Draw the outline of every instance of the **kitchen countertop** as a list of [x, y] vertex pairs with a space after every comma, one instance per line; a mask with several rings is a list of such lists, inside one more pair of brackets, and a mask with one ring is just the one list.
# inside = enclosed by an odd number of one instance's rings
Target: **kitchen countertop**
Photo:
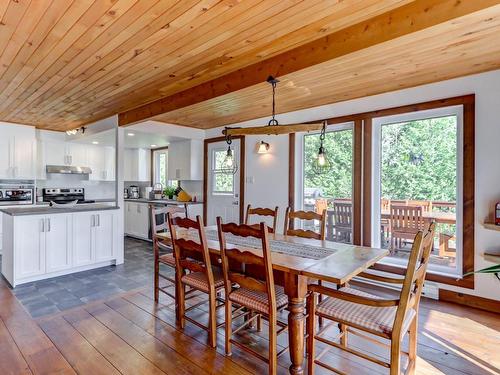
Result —
[[55, 208], [48, 206], [35, 206], [17, 207], [0, 209], [0, 212], [12, 216], [39, 215], [55, 214], [62, 213], [85, 212], [92, 211], [115, 210], [120, 208], [117, 206], [111, 206], [104, 204], [99, 204], [83, 204], [72, 207], [65, 208]]
[[180, 205], [187, 204], [185, 205], [203, 204], [203, 202], [201, 201], [191, 202], [193, 201], [187, 202], [181, 202], [176, 200], [164, 199], [157, 200], [152, 200], [144, 198], [140, 198], [136, 199], [128, 198], [129, 199], [125, 199], [125, 201], [129, 201], [141, 203], [153, 203], [171, 205]]

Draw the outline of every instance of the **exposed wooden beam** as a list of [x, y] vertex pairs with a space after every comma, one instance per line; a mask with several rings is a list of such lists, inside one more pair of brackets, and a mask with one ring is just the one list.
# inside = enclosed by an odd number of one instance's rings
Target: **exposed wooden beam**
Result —
[[228, 127], [221, 132], [225, 135], [229, 135], [233, 136], [240, 135], [274, 135], [287, 134], [299, 132], [304, 132], [317, 131], [322, 129], [324, 123], [306, 123], [302, 124], [278, 125], [270, 125], [254, 127], [242, 128], [234, 128]]
[[499, 4], [499, 0], [482, 0], [468, 1], [446, 0], [418, 0], [393, 10], [283, 53], [225, 75], [210, 81], [139, 107], [119, 114], [119, 125], [124, 126], [168, 112], [198, 103], [245, 88], [264, 82], [270, 74], [277, 77], [287, 74], [395, 39], [484, 9]]

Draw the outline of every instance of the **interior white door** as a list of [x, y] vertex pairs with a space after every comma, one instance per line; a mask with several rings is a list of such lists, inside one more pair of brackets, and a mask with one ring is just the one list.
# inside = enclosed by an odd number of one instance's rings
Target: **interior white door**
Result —
[[233, 151], [234, 159], [238, 167], [235, 174], [229, 174], [225, 173], [221, 170], [228, 147], [225, 141], [209, 143], [207, 156], [208, 160], [207, 199], [207, 225], [215, 225], [217, 216], [222, 217], [223, 222], [240, 222], [240, 197], [240, 168], [241, 164], [240, 157], [240, 140], [238, 139], [232, 141], [231, 147]]

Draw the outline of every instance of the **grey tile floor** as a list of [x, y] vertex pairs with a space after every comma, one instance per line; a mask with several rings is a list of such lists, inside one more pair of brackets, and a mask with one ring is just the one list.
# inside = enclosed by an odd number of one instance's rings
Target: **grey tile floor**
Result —
[[97, 300], [102, 299], [141, 287], [152, 287], [153, 281], [153, 260], [152, 245], [147, 242], [133, 239], [125, 238], [125, 261], [123, 265], [105, 267], [50, 279], [21, 285], [13, 289], [13, 293], [31, 315], [35, 318], [73, 308]]

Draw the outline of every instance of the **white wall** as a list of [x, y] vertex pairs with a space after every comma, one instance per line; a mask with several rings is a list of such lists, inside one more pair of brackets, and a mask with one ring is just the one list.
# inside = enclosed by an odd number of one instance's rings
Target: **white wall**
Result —
[[[485, 250], [500, 249], [500, 232], [484, 229], [481, 224], [492, 212], [494, 203], [500, 200], [500, 169], [498, 165], [500, 158], [498, 154], [500, 137], [500, 70], [490, 72], [378, 95], [279, 115], [278, 120], [282, 124], [316, 120], [439, 99], [468, 94], [476, 94], [476, 152], [475, 163], [476, 167], [475, 192], [475, 269], [491, 266], [492, 263], [485, 261], [481, 255]], [[247, 177], [256, 177], [254, 182], [245, 184], [245, 203], [266, 206], [277, 204], [281, 207], [286, 207], [288, 194], [288, 136], [268, 136], [261, 138], [271, 144], [271, 154], [265, 157], [254, 153], [253, 149], [261, 137], [247, 137], [246, 173]], [[458, 288], [451, 286], [443, 286], [444, 288], [493, 299], [500, 300], [500, 282], [492, 275], [476, 275], [475, 290]], [[235, 126], [251, 126], [267, 124], [268, 117], [236, 124]], [[223, 127], [206, 131], [206, 138], [220, 136]]]

